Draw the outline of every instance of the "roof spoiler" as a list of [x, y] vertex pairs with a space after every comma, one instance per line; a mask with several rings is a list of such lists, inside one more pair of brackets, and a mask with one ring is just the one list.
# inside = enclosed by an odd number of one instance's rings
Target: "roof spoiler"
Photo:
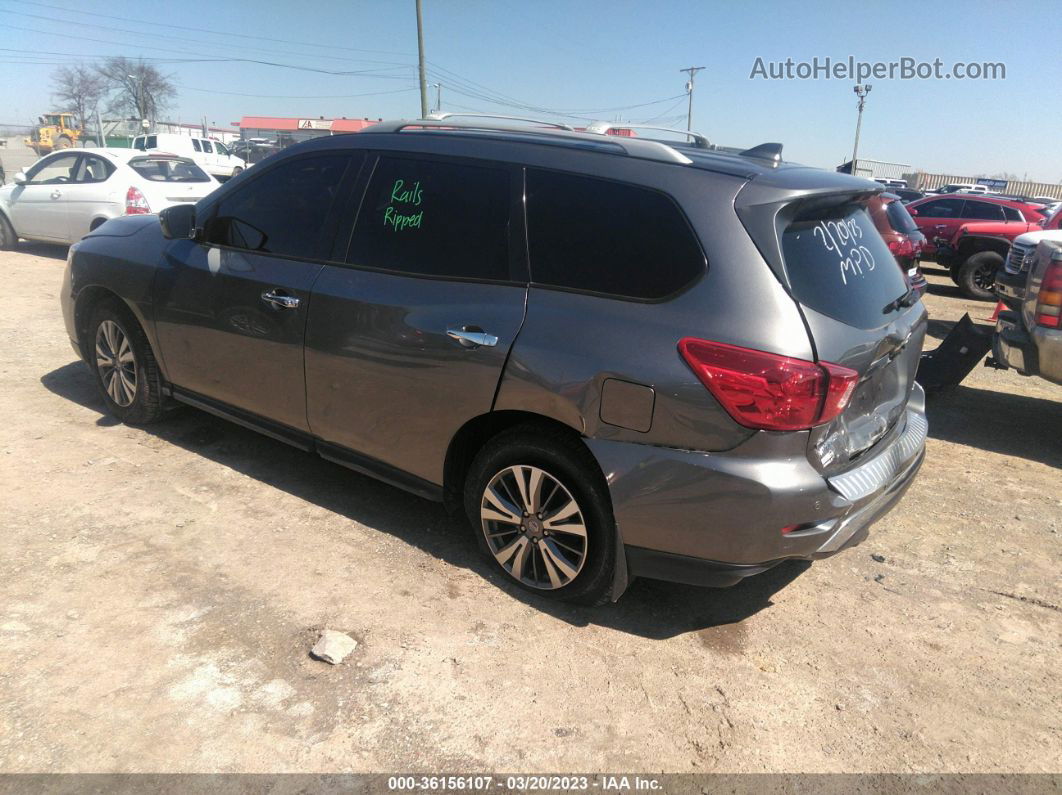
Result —
[[755, 158], [770, 161], [775, 167], [781, 162], [781, 158], [783, 145], [777, 142], [768, 142], [740, 152], [740, 156]]

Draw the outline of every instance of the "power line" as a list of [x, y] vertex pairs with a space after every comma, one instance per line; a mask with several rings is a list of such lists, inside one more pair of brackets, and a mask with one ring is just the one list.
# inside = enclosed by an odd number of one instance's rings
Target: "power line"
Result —
[[397, 55], [405, 57], [412, 57], [407, 53], [356, 48], [345, 46], [323, 44], [319, 42], [305, 42], [230, 32], [231, 31], [218, 31], [200, 27], [181, 26], [167, 22], [163, 23], [140, 19], [91, 12], [27, 0], [8, 0], [20, 4], [46, 8], [95, 17], [149, 25], [159, 27], [202, 33], [250, 39], [318, 48], [322, 47], [357, 52]]
[[[150, 33], [118, 27], [111, 25], [106, 26], [73, 20], [66, 20], [29, 13], [0, 9], [0, 13], [21, 16], [56, 23], [92, 28], [119, 33], [129, 33], [139, 37], [148, 36], [157, 38], [161, 37], [169, 41], [181, 41], [201, 45], [209, 45], [213, 42], [187, 37], [176, 36], [171, 33]], [[389, 65], [391, 69], [408, 67], [412, 64], [387, 61], [379, 61], [364, 59], [352, 59], [348, 57], [317, 53], [288, 52], [292, 56], [318, 58], [354, 63], [371, 63]], [[253, 47], [246, 45], [241, 45], [246, 49], [272, 53], [276, 52], [276, 48]]]
[[222, 95], [256, 98], [277, 99], [343, 99], [404, 93], [418, 90], [414, 87], [392, 90], [340, 95], [273, 95], [222, 91], [179, 85], [178, 87], [183, 90]]

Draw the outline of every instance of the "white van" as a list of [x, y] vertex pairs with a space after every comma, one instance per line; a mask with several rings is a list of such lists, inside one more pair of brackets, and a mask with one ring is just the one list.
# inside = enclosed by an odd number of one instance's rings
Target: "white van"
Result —
[[152, 134], [136, 136], [133, 140], [133, 148], [145, 151], [159, 151], [190, 158], [205, 171], [223, 181], [241, 172], [246, 166], [243, 160], [231, 154], [225, 145], [219, 141], [176, 134]]

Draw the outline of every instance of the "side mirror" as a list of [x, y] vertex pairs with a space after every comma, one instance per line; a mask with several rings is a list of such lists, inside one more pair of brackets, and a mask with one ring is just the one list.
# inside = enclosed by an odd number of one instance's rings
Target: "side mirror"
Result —
[[191, 204], [177, 204], [159, 211], [159, 221], [163, 236], [167, 239], [197, 239], [198, 231], [195, 227], [195, 206]]
[[907, 209], [909, 214], [912, 216], [917, 216], [918, 212], [917, 208], [912, 208], [908, 207]]
[[29, 181], [24, 171], [18, 171], [13, 177], [13, 182], [17, 185], [24, 185]]

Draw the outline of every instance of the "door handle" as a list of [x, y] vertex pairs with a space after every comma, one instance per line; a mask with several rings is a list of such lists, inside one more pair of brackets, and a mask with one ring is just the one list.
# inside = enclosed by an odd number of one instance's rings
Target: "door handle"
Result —
[[277, 289], [273, 289], [262, 294], [261, 297], [263, 301], [277, 308], [284, 309], [294, 309], [298, 307], [300, 303], [300, 299], [294, 296], [288, 295], [278, 291]]
[[494, 335], [487, 333], [477, 326], [466, 325], [450, 327], [447, 330], [447, 335], [464, 347], [471, 348], [482, 346], [492, 347], [497, 345], [498, 341], [498, 337]]
[[61, 198], [62, 194], [60, 190], [55, 190], [51, 193], [50, 198], [55, 199]]

